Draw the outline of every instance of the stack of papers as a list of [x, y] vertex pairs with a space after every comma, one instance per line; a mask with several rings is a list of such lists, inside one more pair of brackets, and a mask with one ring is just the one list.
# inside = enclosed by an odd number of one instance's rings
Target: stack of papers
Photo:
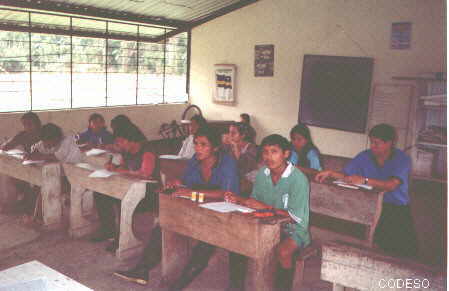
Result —
[[5, 152], [5, 153], [9, 155], [24, 155], [25, 153], [24, 151], [17, 149], [12, 149]]
[[236, 211], [244, 212], [245, 213], [249, 213], [254, 211], [256, 210], [247, 207], [232, 203], [226, 202], [212, 202], [210, 203], [206, 203], [199, 205], [199, 206], [219, 212], [224, 213]]
[[38, 164], [42, 164], [46, 162], [43, 160], [26, 160], [21, 163], [24, 165]]
[[362, 184], [349, 184], [343, 181], [339, 180], [336, 180], [332, 182], [337, 185], [339, 186], [354, 189], [358, 189], [362, 188], [368, 190], [372, 190], [373, 188], [373, 187], [368, 185]]
[[87, 170], [94, 171], [98, 169], [98, 168], [90, 164], [86, 163], [78, 163], [76, 164], [74, 165], [76, 166]]
[[119, 173], [112, 172], [105, 169], [98, 169], [100, 170], [96, 170], [89, 175], [88, 177], [93, 178], [105, 178], [109, 177], [113, 175], [117, 175]]
[[108, 152], [108, 151], [101, 149], [100, 149], [95, 148], [85, 152], [86, 155], [89, 156], [93, 156], [102, 154]]
[[180, 156], [176, 155], [160, 155], [159, 158], [162, 159], [184, 159]]

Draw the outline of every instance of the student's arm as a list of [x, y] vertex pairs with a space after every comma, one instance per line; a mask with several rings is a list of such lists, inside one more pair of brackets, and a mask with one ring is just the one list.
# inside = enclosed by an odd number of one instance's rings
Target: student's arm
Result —
[[153, 173], [153, 172], [155, 165], [156, 157], [153, 153], [149, 152], [143, 153], [141, 167], [140, 169], [136, 171], [130, 170], [127, 168], [123, 167], [123, 165], [114, 169], [114, 171], [120, 173], [131, 176], [132, 177], [143, 179], [150, 179]]
[[51, 162], [56, 162], [58, 161], [57, 157], [53, 154], [45, 154], [38, 152], [32, 152], [34, 153], [27, 154], [24, 156], [24, 160], [42, 161]]
[[315, 177], [315, 181], [322, 183], [323, 182], [327, 179], [329, 178], [338, 179], [342, 179], [346, 176], [343, 173], [330, 170], [326, 170], [319, 172]]
[[314, 149], [310, 149], [307, 154], [307, 158], [309, 162], [310, 166], [310, 168], [318, 171], [322, 171], [322, 169], [321, 165], [318, 151]]
[[12, 149], [18, 146], [23, 143], [24, 135], [27, 134], [23, 131], [21, 132], [20, 132], [10, 140], [0, 146], [0, 149], [7, 151]]

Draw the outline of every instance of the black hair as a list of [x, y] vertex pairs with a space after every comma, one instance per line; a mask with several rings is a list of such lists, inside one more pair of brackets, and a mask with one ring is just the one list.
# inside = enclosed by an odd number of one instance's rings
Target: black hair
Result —
[[312, 151], [312, 149], [316, 151], [320, 160], [321, 160], [321, 157], [320, 152], [312, 140], [309, 128], [304, 124], [300, 123], [299, 123], [291, 129], [290, 134], [290, 138], [292, 139], [294, 133], [299, 134], [304, 137], [307, 141], [306, 145], [304, 147], [301, 151], [302, 152], [297, 152], [298, 156], [298, 165], [301, 166], [305, 167], [310, 168], [310, 162], [307, 156], [307, 155], [311, 149]]
[[112, 129], [115, 130], [115, 129], [124, 125], [132, 124], [132, 123], [129, 118], [125, 115], [117, 115], [111, 120], [110, 124]]
[[231, 126], [237, 127], [236, 128], [240, 134], [244, 136], [244, 141], [252, 143], [254, 143], [254, 129], [247, 123], [239, 122], [235, 122], [230, 125]]
[[382, 123], [384, 124], [379, 124], [373, 127], [369, 132], [369, 137], [379, 138], [380, 139], [386, 142], [386, 141], [390, 141], [394, 142], [396, 139], [396, 131], [394, 127], [388, 124]]
[[48, 123], [43, 126], [42, 127], [40, 134], [41, 140], [46, 140], [59, 139], [63, 137], [63, 135], [62, 131], [60, 127], [52, 123]]
[[132, 142], [146, 142], [147, 140], [145, 136], [137, 126], [131, 123], [127, 124], [124, 124], [114, 129], [114, 137], [116, 138], [120, 137]]
[[99, 120], [98, 119], [104, 122], [105, 121], [103, 116], [101, 114], [97, 113], [94, 113], [90, 115], [88, 120], [89, 122], [89, 123], [95, 120]]
[[212, 147], [217, 148], [221, 146], [221, 138], [219, 134], [213, 129], [207, 126], [203, 126], [205, 127], [200, 127], [195, 135], [195, 138], [202, 136], [206, 137], [209, 141], [211, 143]]
[[41, 121], [39, 117], [36, 113], [29, 111], [22, 115], [21, 120], [29, 120], [31, 121], [40, 128], [42, 124], [41, 125]]
[[190, 120], [193, 121], [197, 122], [200, 128], [206, 126], [207, 126], [207, 122], [206, 120], [203, 116], [199, 114], [194, 114], [196, 115], [192, 116]]
[[245, 113], [241, 113], [243, 114], [240, 114], [240, 116], [243, 121], [244, 122], [248, 124], [249, 126], [250, 122], [250, 118], [249, 114]]
[[273, 134], [266, 137], [262, 140], [260, 148], [262, 149], [265, 146], [270, 145], [272, 146], [276, 145], [280, 147], [283, 151], [289, 150], [291, 149], [291, 145], [289, 141], [284, 137], [278, 134]]

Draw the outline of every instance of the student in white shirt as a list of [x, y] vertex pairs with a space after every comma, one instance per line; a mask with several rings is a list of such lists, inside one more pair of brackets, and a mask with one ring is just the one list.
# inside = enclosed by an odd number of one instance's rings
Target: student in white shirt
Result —
[[198, 130], [199, 128], [203, 127], [208, 124], [207, 123], [203, 116], [196, 114], [190, 119], [189, 130], [190, 135], [183, 141], [183, 144], [181, 149], [178, 154], [181, 158], [189, 159], [192, 158], [195, 152], [194, 145], [194, 136]]
[[77, 163], [82, 162], [83, 156], [75, 142], [75, 139], [71, 136], [64, 137], [61, 128], [51, 122], [42, 127], [41, 132], [41, 140], [32, 146], [30, 154], [25, 155], [25, 160], [42, 160], [50, 162], [55, 162], [57, 161], [69, 163]]

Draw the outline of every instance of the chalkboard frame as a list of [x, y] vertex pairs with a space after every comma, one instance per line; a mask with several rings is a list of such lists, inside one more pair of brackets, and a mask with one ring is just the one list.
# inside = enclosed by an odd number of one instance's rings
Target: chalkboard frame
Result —
[[[373, 68], [374, 62], [373, 58], [365, 57], [353, 57], [321, 55], [308, 55], [304, 55], [302, 76], [300, 94], [300, 103], [299, 108], [298, 121], [308, 125], [360, 133], [365, 133], [368, 122], [368, 116], [370, 100]], [[340, 86], [344, 84], [347, 86]]]

